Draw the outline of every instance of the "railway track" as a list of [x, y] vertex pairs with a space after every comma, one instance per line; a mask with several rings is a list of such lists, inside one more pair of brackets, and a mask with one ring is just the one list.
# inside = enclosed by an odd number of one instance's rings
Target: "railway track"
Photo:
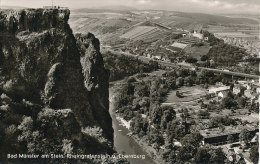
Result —
[[147, 62], [151, 61], [155, 61], [159, 63], [161, 65], [169, 67], [176, 67], [176, 65], [179, 66], [185, 67], [191, 69], [195, 69], [211, 71], [212, 72], [222, 74], [231, 76], [244, 78], [260, 80], [260, 76], [256, 75], [248, 74], [237, 72], [221, 70], [222, 69], [217, 69], [202, 67], [197, 67], [190, 65], [186, 63], [173, 63], [157, 60], [151, 59], [146, 57], [134, 55], [129, 53], [124, 52], [120, 52], [109, 49], [103, 49], [103, 50], [112, 52], [113, 54], [120, 55], [132, 56], [137, 58], [142, 61]]

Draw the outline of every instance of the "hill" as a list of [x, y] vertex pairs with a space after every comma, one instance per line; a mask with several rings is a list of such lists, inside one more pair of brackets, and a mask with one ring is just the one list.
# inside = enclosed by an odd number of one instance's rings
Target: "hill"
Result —
[[[64, 154], [110, 154], [114, 153], [113, 146], [113, 133], [112, 122], [109, 112], [108, 90], [109, 84], [109, 71], [104, 68], [103, 59], [100, 52], [100, 42], [92, 33], [85, 36], [74, 36], [68, 22], [70, 11], [66, 9], [65, 10], [51, 9], [25, 9], [20, 11], [7, 10], [0, 12], [0, 56], [0, 129], [1, 133], [0, 138], [0, 163], [5, 162], [8, 154], [17, 153], [25, 154], [29, 153], [38, 154], [62, 154], [59, 158], [34, 161], [30, 159], [14, 161], [21, 163], [66, 163], [71, 161], [64, 157]], [[91, 159], [84, 159], [84, 163], [96, 163]], [[79, 160], [75, 159], [74, 162]]]
[[143, 22], [149, 21], [166, 27], [174, 31], [179, 30], [187, 30], [191, 31], [199, 27], [201, 29], [206, 28], [210, 25], [222, 26], [226, 27], [231, 26], [254, 26], [258, 25], [258, 21], [252, 19], [246, 18], [229, 17], [225, 16], [205, 14], [199, 13], [187, 13], [171, 11], [149, 10], [132, 10], [128, 9], [124, 10], [106, 9], [77, 9], [72, 11], [70, 22], [69, 22], [74, 32], [85, 33], [89, 31], [93, 33], [100, 38], [101, 42], [113, 39], [118, 39], [118, 37], [125, 33], [134, 26], [137, 26]]

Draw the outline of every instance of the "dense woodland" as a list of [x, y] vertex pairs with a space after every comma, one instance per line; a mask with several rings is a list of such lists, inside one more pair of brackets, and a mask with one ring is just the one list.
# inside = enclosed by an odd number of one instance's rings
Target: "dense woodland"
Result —
[[147, 73], [158, 69], [158, 67], [159, 67], [157, 62], [151, 61], [149, 63], [145, 63], [134, 57], [122, 55], [123, 56], [119, 56], [111, 53], [112, 52], [108, 52], [103, 54], [104, 61], [105, 67], [106, 68], [110, 70], [110, 81], [114, 81], [122, 79], [129, 76], [133, 75], [137, 73]]
[[[259, 75], [259, 70], [258, 68], [259, 64], [259, 60], [256, 56], [252, 56], [246, 52], [246, 50], [226, 43], [225, 44], [223, 40], [217, 38], [212, 34], [207, 31], [202, 31], [205, 36], [209, 38], [208, 42], [210, 43], [211, 48], [207, 55], [202, 57], [201, 60], [206, 62], [210, 60], [213, 60], [214, 64], [210, 63], [212, 64], [201, 65], [204, 66], [209, 66], [219, 68], [219, 67], [223, 67], [233, 71], [246, 73]], [[244, 66], [238, 66], [242, 64]]]
[[[184, 86], [201, 85], [207, 88], [209, 84], [214, 84], [220, 81], [226, 84], [232, 84], [228, 80], [221, 76], [217, 76], [207, 71], [197, 72], [186, 69], [178, 68], [176, 70], [165, 72], [162, 77], [155, 77], [149, 80], [142, 81], [142, 79], [130, 77], [127, 82], [120, 92], [115, 101], [115, 106], [121, 116], [126, 120], [131, 120], [131, 131], [140, 138], [144, 138], [147, 142], [160, 153], [165, 161], [170, 162], [182, 163], [188, 160], [199, 163], [205, 161], [209, 161], [209, 163], [223, 163], [226, 157], [220, 148], [215, 150], [209, 147], [200, 147], [199, 144], [202, 139], [201, 135], [192, 130], [192, 125], [196, 124], [196, 121], [191, 118], [191, 114], [188, 109], [185, 108], [180, 111], [182, 117], [176, 117], [176, 113], [172, 106], [161, 106], [161, 104], [165, 99], [169, 91]], [[243, 95], [235, 96], [230, 92], [226, 98], [218, 102], [210, 102], [215, 105], [206, 105], [201, 102], [202, 109], [205, 108], [206, 110], [199, 111], [198, 116], [209, 119], [210, 114], [209, 112], [213, 110], [221, 110], [225, 108], [233, 110], [238, 106], [245, 106]], [[214, 117], [209, 120], [209, 128], [213, 128], [234, 125], [243, 122], [227, 117]], [[184, 146], [180, 147], [176, 146], [172, 146], [176, 141], [180, 141]], [[160, 149], [161, 145], [166, 148], [164, 150]], [[251, 108], [250, 103], [247, 108]], [[146, 75], [140, 75], [141, 78]]]

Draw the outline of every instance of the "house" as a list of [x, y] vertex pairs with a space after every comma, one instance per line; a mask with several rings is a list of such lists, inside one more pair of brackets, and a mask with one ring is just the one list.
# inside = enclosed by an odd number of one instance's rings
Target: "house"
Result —
[[235, 142], [239, 141], [239, 135], [244, 128], [246, 128], [250, 133], [250, 135], [255, 136], [255, 135], [259, 130], [258, 126], [249, 125], [243, 126], [244, 125], [240, 125], [236, 126], [225, 126], [225, 128], [223, 129], [218, 128], [214, 128], [202, 130], [200, 130], [200, 133], [203, 137], [202, 145], [206, 144], [219, 145], [223, 145], [228, 143], [229, 142], [227, 139], [229, 135], [233, 136]]
[[244, 96], [250, 99], [251, 100], [255, 99], [257, 95], [254, 91], [250, 90], [249, 91], [248, 89], [244, 91]]
[[219, 88], [214, 87], [210, 88], [209, 89], [208, 91], [210, 95], [216, 95], [221, 98], [225, 97], [230, 90], [230, 86], [223, 86], [221, 87], [217, 87]]
[[210, 66], [215, 65], [215, 62], [212, 58], [210, 61]]
[[178, 49], [182, 49], [180, 50], [184, 49], [189, 45], [187, 44], [176, 42], [175, 42], [170, 46], [177, 48]]
[[236, 153], [233, 148], [228, 147], [230, 146], [226, 146], [222, 149], [226, 156], [229, 161], [234, 163], [238, 163], [244, 161], [243, 155], [241, 154], [236, 154]]
[[152, 55], [148, 53], [147, 56], [149, 58], [153, 57], [152, 56]]
[[250, 157], [250, 153], [249, 152], [245, 152], [244, 154], [243, 152], [244, 161], [245, 159], [246, 164], [255, 164], [251, 161]]
[[155, 60], [161, 60], [162, 57], [160, 56], [153, 56], [152, 58]]
[[55, 7], [53, 6], [43, 6], [44, 9], [53, 9]]
[[180, 51], [178, 50], [173, 47], [170, 46], [165, 49], [171, 52], [174, 53], [176, 53]]
[[246, 81], [238, 81], [238, 84], [235, 84], [233, 88], [233, 93], [236, 94], [240, 93], [245, 94], [243, 95], [251, 100], [256, 99], [257, 99], [259, 94], [259, 89], [260, 87], [258, 83]]
[[192, 36], [197, 38], [201, 40], [204, 38], [204, 35], [200, 33], [197, 33], [195, 30], [193, 34], [192, 32]]
[[187, 34], [185, 33], [181, 35], [183, 36], [183, 38], [187, 36]]
[[233, 91], [233, 93], [237, 95], [237, 94], [242, 93], [247, 89], [245, 85], [239, 84], [234, 84]]

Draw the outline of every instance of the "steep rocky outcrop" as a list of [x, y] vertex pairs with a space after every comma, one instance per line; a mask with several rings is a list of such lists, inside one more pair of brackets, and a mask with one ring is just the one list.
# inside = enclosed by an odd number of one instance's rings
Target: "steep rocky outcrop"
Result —
[[[0, 11], [0, 95], [2, 95], [0, 101], [0, 113], [1, 111], [0, 123], [4, 119], [8, 119], [10, 113], [17, 116], [16, 122], [2, 123], [5, 131], [10, 125], [18, 127], [13, 134], [18, 136], [23, 144], [27, 144], [27, 150], [34, 151], [28, 148], [28, 143], [33, 141], [27, 138], [22, 135], [29, 130], [34, 134], [40, 133], [42, 138], [47, 137], [48, 134], [57, 132], [57, 134], [51, 134], [54, 143], [63, 144], [68, 140], [72, 142], [73, 151], [80, 151], [83, 153], [102, 153], [112, 152], [113, 136], [112, 122], [108, 111], [109, 107], [108, 97], [109, 71], [104, 68], [103, 59], [100, 53], [99, 42], [94, 35], [90, 34], [83, 36], [79, 35], [75, 38], [68, 24], [70, 10], [46, 9], [24, 9], [26, 10], [14, 11], [12, 10]], [[32, 127], [27, 125], [30, 117], [32, 121]], [[47, 124], [52, 127], [46, 127]]]

